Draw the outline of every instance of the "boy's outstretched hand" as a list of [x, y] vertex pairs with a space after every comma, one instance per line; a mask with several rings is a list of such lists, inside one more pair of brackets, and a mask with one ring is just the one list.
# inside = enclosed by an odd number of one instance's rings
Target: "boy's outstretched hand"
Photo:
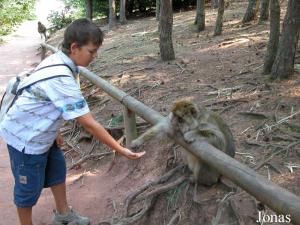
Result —
[[136, 152], [138, 153], [133, 152], [130, 150], [126, 148], [123, 148], [122, 151], [120, 151], [121, 154], [130, 159], [138, 159], [142, 157], [146, 152], [145, 151], [141, 152]]
[[101, 140], [101, 141], [112, 149], [124, 156], [130, 159], [138, 159], [142, 157], [145, 153], [145, 151], [136, 153], [120, 145], [105, 129], [102, 125], [95, 120], [90, 112], [86, 114], [77, 118], [78, 123], [82, 125], [85, 129], [86, 130], [99, 140]]

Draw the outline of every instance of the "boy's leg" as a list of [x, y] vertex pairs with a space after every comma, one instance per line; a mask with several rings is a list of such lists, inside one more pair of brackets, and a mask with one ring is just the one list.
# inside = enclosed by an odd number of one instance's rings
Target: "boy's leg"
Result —
[[60, 183], [62, 184], [58, 184], [51, 187], [52, 194], [53, 194], [56, 206], [56, 210], [61, 214], [64, 214], [68, 212], [69, 211], [68, 202], [67, 204], [66, 189], [66, 184], [64, 183]]
[[14, 192], [14, 202], [16, 206], [20, 222], [21, 225], [32, 225], [32, 208], [38, 200], [40, 195], [43, 188], [44, 180], [45, 169], [47, 160], [47, 154], [35, 155], [29, 155], [19, 151], [8, 145], [8, 149], [10, 158], [12, 172], [14, 176], [15, 181]]
[[30, 208], [21, 208], [17, 207], [18, 217], [19, 215], [19, 220], [21, 225], [32, 225], [32, 210], [31, 206]]
[[88, 225], [90, 220], [86, 217], [83, 217], [77, 214], [73, 209], [68, 206], [66, 195], [66, 166], [64, 156], [62, 152], [55, 143], [51, 148], [49, 152], [47, 165], [46, 170], [45, 187], [50, 187], [55, 200], [57, 210], [54, 211], [53, 224], [56, 225], [60, 225], [72, 222], [76, 222], [77, 225]]
[[44, 187], [50, 187], [55, 201], [56, 206], [56, 210], [60, 213], [65, 213], [69, 210], [67, 202], [66, 193], [66, 183], [65, 185], [66, 177], [66, 171], [67, 173], [65, 159], [63, 153], [60, 149], [55, 142], [52, 146], [49, 151], [48, 160], [46, 168], [45, 182]]

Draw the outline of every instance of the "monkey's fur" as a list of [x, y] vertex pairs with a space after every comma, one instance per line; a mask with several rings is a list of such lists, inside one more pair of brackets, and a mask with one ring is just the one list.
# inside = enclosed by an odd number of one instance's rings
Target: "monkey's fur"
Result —
[[[175, 132], [179, 132], [187, 143], [192, 143], [205, 140], [212, 145], [230, 156], [234, 158], [235, 152], [235, 146], [233, 136], [229, 128], [220, 116], [215, 113], [203, 108], [199, 110], [194, 103], [186, 100], [182, 100], [175, 103], [174, 104], [168, 117], [162, 122], [154, 126], [147, 131], [131, 143], [131, 148], [137, 148], [150, 139], [160, 133], [165, 133], [173, 136]], [[189, 169], [193, 172], [193, 176], [192, 180], [200, 184], [208, 185], [212, 185], [218, 182], [220, 175], [218, 172], [202, 162], [200, 158], [197, 157], [193, 154], [186, 150], [183, 150], [186, 156]]]
[[45, 26], [46, 25], [43, 25], [39, 20], [38, 23], [38, 31], [40, 34], [42, 39], [42, 35], [44, 35], [46, 41], [47, 38], [46, 35], [46, 30], [47, 30]]

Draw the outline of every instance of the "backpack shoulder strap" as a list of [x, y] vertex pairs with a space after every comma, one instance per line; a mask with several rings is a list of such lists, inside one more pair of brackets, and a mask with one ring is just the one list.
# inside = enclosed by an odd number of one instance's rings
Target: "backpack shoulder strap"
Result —
[[[26, 79], [21, 82], [19, 81], [20, 83], [18, 87], [17, 92], [18, 92], [38, 82], [42, 81], [56, 77], [66, 76], [71, 77], [73, 77], [73, 73], [71, 68], [68, 65], [64, 64], [54, 64], [48, 66], [42, 67], [37, 70], [33, 71], [33, 73], [29, 75]], [[68, 68], [68, 70], [65, 69]]]
[[33, 74], [34, 73], [40, 70], [47, 68], [60, 66], [64, 66], [68, 68], [69, 68], [70, 71], [72, 71], [71, 67], [68, 65], [63, 63], [61, 64], [53, 64], [39, 68], [40, 69], [33, 70]]

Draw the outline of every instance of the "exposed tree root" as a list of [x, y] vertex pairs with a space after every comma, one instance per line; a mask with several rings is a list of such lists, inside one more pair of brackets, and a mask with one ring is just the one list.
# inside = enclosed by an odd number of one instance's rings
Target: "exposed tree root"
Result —
[[128, 216], [128, 212], [129, 204], [139, 195], [148, 189], [158, 184], [164, 183], [165, 182], [173, 176], [177, 171], [181, 170], [184, 166], [182, 165], [180, 165], [169, 171], [161, 177], [151, 182], [149, 182], [139, 188], [134, 192], [127, 196], [125, 200], [124, 207], [123, 217], [127, 217]]
[[142, 209], [136, 214], [132, 216], [130, 216], [123, 218], [116, 223], [112, 224], [115, 225], [129, 225], [137, 221], [142, 218], [142, 217], [151, 207], [155, 201], [156, 197], [157, 196], [153, 196], [148, 198], [147, 198], [144, 203]]
[[99, 159], [107, 155], [110, 155], [114, 153], [112, 152], [107, 152], [98, 154], [91, 155], [87, 155], [83, 157], [69, 167], [68, 169], [72, 169], [78, 166], [79, 166], [86, 161], [92, 159], [96, 158]]
[[171, 218], [167, 225], [173, 225], [178, 224], [178, 223], [181, 219], [184, 206], [187, 204], [187, 193], [190, 187], [190, 183], [189, 182], [186, 186], [183, 196], [183, 199], [181, 207], [177, 210], [176, 211], [176, 212]]
[[178, 223], [178, 219], [179, 221], [181, 216], [180, 214], [180, 211], [178, 210], [172, 217], [167, 225], [174, 225]]
[[[153, 181], [149, 182], [144, 185], [140, 187], [132, 193], [127, 196], [125, 200], [124, 205], [123, 211], [121, 217], [118, 221], [103, 221], [97, 224], [102, 225], [106, 224], [111, 225], [129, 225], [134, 223], [141, 219], [148, 211], [153, 205], [156, 199], [159, 195], [172, 189], [180, 184], [186, 180], [186, 176], [182, 175], [175, 180], [170, 182], [166, 183], [169, 179], [173, 177], [174, 174], [183, 169], [184, 165], [181, 165], [169, 171], [165, 174], [159, 178]], [[129, 214], [129, 207], [134, 204], [138, 203], [143, 201], [142, 207], [137, 210], [133, 214]], [[169, 224], [173, 224], [172, 220], [175, 221], [178, 219], [179, 214], [175, 216], [170, 220]]]
[[162, 186], [155, 189], [144, 196], [137, 197], [133, 203], [138, 202], [151, 197], [154, 196], [158, 195], [171, 189], [180, 184], [184, 181], [186, 180], [186, 176], [183, 175], [174, 181]]

